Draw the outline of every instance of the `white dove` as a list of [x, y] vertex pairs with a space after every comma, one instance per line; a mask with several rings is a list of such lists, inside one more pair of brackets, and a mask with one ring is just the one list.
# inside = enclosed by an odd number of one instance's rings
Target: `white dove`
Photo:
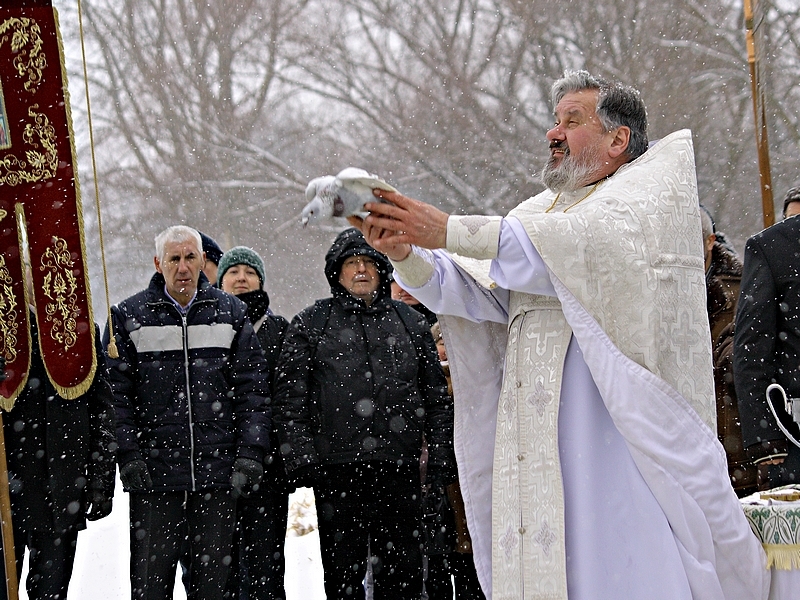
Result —
[[363, 212], [364, 203], [380, 200], [371, 194], [373, 189], [380, 189], [397, 192], [397, 190], [380, 178], [360, 168], [349, 167], [343, 170], [336, 176], [324, 176], [313, 179], [308, 185], [305, 192], [306, 198], [310, 201], [303, 209], [301, 217], [303, 226], [321, 219], [336, 217], [344, 217]]

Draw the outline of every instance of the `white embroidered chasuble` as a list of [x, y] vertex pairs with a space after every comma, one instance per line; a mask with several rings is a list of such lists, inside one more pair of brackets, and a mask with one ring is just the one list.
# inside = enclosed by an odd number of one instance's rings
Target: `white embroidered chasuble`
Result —
[[567, 597], [566, 558], [564, 527], [564, 501], [558, 451], [558, 412], [564, 361], [572, 333], [563, 315], [558, 298], [513, 294], [511, 298], [505, 378], [498, 408], [494, 451], [492, 528], [494, 540], [492, 559], [493, 597], [498, 598], [522, 598], [521, 588], [537, 591], [528, 598], [554, 599]]
[[[401, 283], [438, 313], [468, 280], [486, 287], [463, 302], [463, 312], [441, 318], [454, 380], [456, 403], [456, 449], [478, 572], [488, 596], [496, 600], [566, 598], [563, 495], [558, 452], [558, 409], [563, 363], [571, 333], [575, 336], [600, 396], [645, 482], [669, 523], [694, 599], [764, 598], [768, 587], [761, 549], [746, 523], [728, 481], [724, 453], [715, 438], [713, 389], [696, 187], [690, 132], [674, 133], [586, 195], [587, 189], [559, 199], [549, 214], [543, 214], [556, 198], [548, 191], [522, 204], [509, 215], [518, 218], [547, 266], [559, 300], [492, 289], [487, 262], [453, 257], [462, 273], [438, 272], [433, 294], [420, 287], [432, 276], [418, 277], [420, 253], [396, 266]], [[448, 222], [448, 250], [477, 258], [494, 258], [501, 228], [499, 218], [459, 217]], [[495, 301], [502, 318], [504, 296], [509, 339], [502, 373], [497, 359], [503, 357], [498, 324], [475, 325], [470, 305]], [[495, 438], [493, 463], [474, 443], [486, 431]]]

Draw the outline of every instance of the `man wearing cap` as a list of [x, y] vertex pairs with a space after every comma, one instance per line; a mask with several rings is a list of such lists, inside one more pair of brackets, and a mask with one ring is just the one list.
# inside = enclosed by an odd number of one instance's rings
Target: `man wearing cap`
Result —
[[[235, 540], [231, 575], [228, 580], [228, 591], [231, 598], [247, 598], [251, 600], [281, 600], [285, 598], [284, 581], [285, 564], [284, 547], [287, 523], [289, 484], [278, 448], [277, 439], [273, 430], [270, 434], [270, 450], [264, 457], [264, 476], [259, 486], [248, 495], [239, 499], [237, 507], [237, 535]], [[248, 318], [252, 322], [266, 359], [272, 396], [277, 361], [288, 321], [270, 310], [270, 300], [265, 287], [265, 268], [261, 256], [249, 247], [237, 246], [225, 252], [219, 261], [218, 274], [221, 289], [246, 303]]]
[[320, 300], [297, 315], [288, 328], [278, 368], [273, 413], [286, 469], [302, 484], [313, 486], [316, 499], [325, 590], [328, 600], [362, 598], [368, 552], [372, 569], [374, 600], [418, 600], [422, 593], [422, 561], [419, 536], [421, 515], [419, 462], [424, 434], [428, 444], [428, 479], [444, 486], [456, 480], [455, 461], [452, 450], [453, 410], [433, 339], [424, 317], [403, 303], [390, 298], [388, 258], [371, 248], [357, 229], [350, 228], [339, 234], [326, 256], [325, 274], [331, 286], [332, 298]]
[[[734, 380], [738, 399], [744, 445], [749, 456], [758, 468], [758, 487], [762, 490], [797, 482], [800, 475], [800, 448], [793, 444], [780, 429], [767, 403], [766, 390], [771, 383], [780, 383], [789, 398], [800, 398], [800, 219], [794, 217], [800, 213], [800, 186], [789, 189], [783, 203], [784, 220], [751, 237], [746, 244], [740, 297], [737, 309], [734, 345]], [[795, 439], [800, 440], [800, 429], [785, 411], [782, 397], [776, 390], [770, 397], [783, 425]]]
[[205, 254], [205, 263], [202, 269], [208, 280], [211, 285], [216, 285], [218, 280], [218, 265], [223, 254], [222, 250], [215, 240], [206, 234], [199, 232], [202, 242], [202, 249]]

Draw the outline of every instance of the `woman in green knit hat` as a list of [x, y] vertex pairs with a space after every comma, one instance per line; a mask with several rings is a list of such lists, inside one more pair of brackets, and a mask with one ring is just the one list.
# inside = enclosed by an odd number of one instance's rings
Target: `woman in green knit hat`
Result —
[[[247, 498], [240, 498], [237, 509], [238, 531], [227, 589], [231, 598], [247, 597], [251, 600], [285, 599], [283, 579], [285, 570], [284, 543], [287, 523], [289, 486], [273, 430], [271, 435], [271, 454], [265, 458], [264, 477], [258, 490], [254, 490]], [[237, 246], [223, 253], [218, 266], [218, 282], [221, 289], [236, 296], [247, 304], [249, 318], [255, 329], [269, 366], [269, 378], [271, 389], [274, 385], [275, 368], [288, 322], [283, 317], [273, 314], [269, 307], [269, 296], [264, 288], [265, 280], [264, 262], [258, 253], [246, 246]]]

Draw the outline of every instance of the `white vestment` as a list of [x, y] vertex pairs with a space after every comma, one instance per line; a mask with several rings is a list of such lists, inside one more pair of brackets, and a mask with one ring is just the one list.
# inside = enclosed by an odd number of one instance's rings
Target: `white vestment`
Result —
[[567, 598], [571, 600], [643, 598], [728, 600], [766, 598], [769, 583], [761, 547], [749, 528], [728, 480], [725, 455], [714, 434], [714, 400], [693, 153], [689, 131], [672, 134], [596, 188], [556, 197], [548, 191], [519, 205], [507, 218], [451, 217], [448, 223], [448, 250], [483, 261], [418, 250], [395, 266], [398, 282], [441, 317], [456, 397], [455, 447], [479, 577], [488, 597], [500, 600]]

